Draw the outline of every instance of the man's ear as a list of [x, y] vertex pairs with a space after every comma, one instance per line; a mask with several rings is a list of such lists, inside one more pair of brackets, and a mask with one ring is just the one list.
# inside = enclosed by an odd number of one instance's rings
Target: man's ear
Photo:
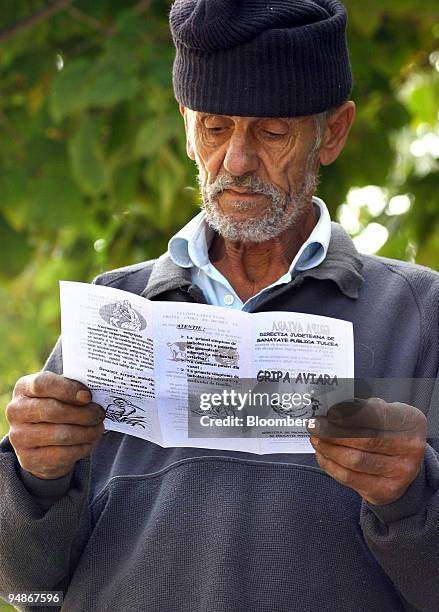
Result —
[[181, 104], [179, 104], [179, 108], [180, 112], [184, 119], [186, 135], [186, 150], [187, 154], [190, 159], [195, 160], [195, 155], [191, 139], [190, 129], [189, 124], [189, 119], [187, 109]]
[[353, 101], [349, 101], [334, 110], [328, 118], [319, 154], [319, 160], [321, 164], [328, 165], [334, 162], [340, 154], [344, 147], [356, 114], [356, 106]]

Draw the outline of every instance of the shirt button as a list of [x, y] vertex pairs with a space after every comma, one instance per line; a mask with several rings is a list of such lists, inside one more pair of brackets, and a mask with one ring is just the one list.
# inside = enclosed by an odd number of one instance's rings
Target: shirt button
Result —
[[226, 294], [224, 297], [224, 301], [225, 305], [229, 306], [233, 304], [234, 302], [234, 296], [231, 294]]

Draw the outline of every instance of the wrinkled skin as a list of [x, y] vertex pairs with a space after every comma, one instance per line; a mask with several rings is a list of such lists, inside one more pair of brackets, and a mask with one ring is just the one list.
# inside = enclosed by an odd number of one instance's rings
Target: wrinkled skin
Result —
[[[288, 197], [290, 203], [285, 212], [285, 231], [273, 239], [258, 243], [228, 240], [218, 234], [209, 249], [210, 260], [229, 281], [239, 296], [244, 301], [275, 281], [287, 271], [292, 260], [311, 232], [316, 222], [312, 201], [313, 189], [306, 194], [305, 202], [295, 223], [288, 228], [288, 219], [295, 216], [296, 198], [302, 191], [310, 175], [316, 178], [320, 164], [328, 165], [334, 161], [343, 149], [355, 115], [355, 106], [353, 102], [347, 102], [331, 114], [323, 131], [321, 144], [315, 153], [316, 129], [314, 117], [286, 118], [266, 118], [214, 115], [193, 111], [180, 106], [180, 110], [185, 120], [188, 156], [196, 162], [199, 172], [201, 185], [211, 185], [221, 176], [235, 178], [237, 187], [247, 178], [254, 178], [272, 186]], [[237, 193], [227, 188], [218, 197], [218, 211], [237, 222], [260, 216], [268, 203], [267, 196]], [[315, 154], [310, 168], [309, 162], [311, 152]], [[236, 206], [244, 201], [249, 207]]]
[[87, 388], [80, 383], [50, 372], [41, 372], [19, 378], [15, 386], [12, 399], [6, 409], [6, 416], [10, 426], [9, 438], [21, 466], [35, 476], [44, 479], [56, 479], [68, 473], [77, 460], [87, 456], [103, 434], [105, 413], [102, 407], [91, 402], [91, 395]]
[[307, 427], [312, 435], [310, 441], [316, 452], [316, 458], [320, 466], [337, 481], [352, 488], [366, 501], [375, 505], [389, 504], [401, 498], [417, 475], [423, 462], [426, 443], [426, 418], [422, 412], [413, 406], [401, 403], [388, 403], [378, 397], [333, 406], [325, 417], [317, 417], [315, 427]]

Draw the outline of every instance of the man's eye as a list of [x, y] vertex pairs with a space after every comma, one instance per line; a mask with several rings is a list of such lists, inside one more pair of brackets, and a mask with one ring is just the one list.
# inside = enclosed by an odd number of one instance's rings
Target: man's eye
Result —
[[282, 133], [276, 133], [269, 131], [264, 130], [265, 135], [266, 135], [271, 138], [280, 138], [286, 135]]
[[225, 129], [226, 128], [220, 127], [207, 127], [208, 132], [212, 133], [214, 134], [219, 133]]

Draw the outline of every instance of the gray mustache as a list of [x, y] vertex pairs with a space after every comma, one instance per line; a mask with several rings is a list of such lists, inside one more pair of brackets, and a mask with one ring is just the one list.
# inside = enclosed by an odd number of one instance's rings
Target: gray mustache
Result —
[[266, 184], [260, 180], [254, 177], [248, 177], [243, 179], [221, 176], [211, 185], [205, 187], [211, 197], [214, 197], [226, 189], [233, 189], [233, 187], [244, 188], [250, 190], [255, 194], [272, 195], [274, 192], [281, 193], [271, 185]]

